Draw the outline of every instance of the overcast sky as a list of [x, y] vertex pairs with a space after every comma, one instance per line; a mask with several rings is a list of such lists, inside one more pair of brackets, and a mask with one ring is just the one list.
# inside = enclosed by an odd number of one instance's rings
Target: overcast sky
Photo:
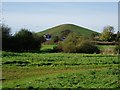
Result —
[[102, 32], [104, 26], [111, 25], [115, 28], [115, 31], [119, 30], [118, 29], [118, 3], [116, 2], [68, 2], [27, 2], [5, 2], [2, 4], [3, 10], [3, 14], [2, 12], [3, 18], [4, 18], [3, 23], [7, 24], [8, 26], [12, 28], [12, 33], [14, 33], [18, 31], [22, 28], [26, 28], [31, 30], [32, 31], [37, 32], [42, 31], [48, 28], [62, 24], [73, 24], [88, 28], [98, 32]]

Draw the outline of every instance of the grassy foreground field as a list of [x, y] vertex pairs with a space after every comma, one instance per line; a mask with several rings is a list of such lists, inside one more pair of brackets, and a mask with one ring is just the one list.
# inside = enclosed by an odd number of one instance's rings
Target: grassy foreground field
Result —
[[7, 52], [3, 52], [2, 55], [2, 64], [3, 84], [3, 88], [118, 88], [118, 76], [119, 72], [118, 65], [118, 59], [117, 55], [111, 55], [91, 54], [75, 54], [55, 53], [17, 53]]

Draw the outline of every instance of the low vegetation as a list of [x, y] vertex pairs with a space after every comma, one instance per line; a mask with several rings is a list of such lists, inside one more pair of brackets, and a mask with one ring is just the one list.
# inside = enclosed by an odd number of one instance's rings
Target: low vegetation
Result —
[[3, 52], [2, 57], [3, 60], [2, 65], [3, 71], [2, 69], [3, 81], [3, 88], [50, 88], [117, 88], [119, 87], [118, 82], [119, 82], [118, 79], [119, 72], [118, 65], [119, 63], [117, 55], [113, 55], [95, 54], [83, 54], [55, 53], [47, 53], [43, 54], [37, 53], [19, 53], [7, 52]]

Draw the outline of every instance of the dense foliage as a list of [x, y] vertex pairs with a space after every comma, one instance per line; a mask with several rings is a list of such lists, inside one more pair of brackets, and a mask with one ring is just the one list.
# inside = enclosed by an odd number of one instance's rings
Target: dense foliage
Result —
[[11, 38], [10, 32], [11, 28], [3, 24], [3, 25], [0, 26], [0, 30], [2, 37], [1, 36], [0, 38], [2, 38], [2, 50], [8, 50], [10, 48]]
[[100, 53], [100, 51], [97, 46], [90, 42], [90, 41], [87, 40], [83, 41], [85, 40], [81, 41], [80, 45], [79, 43], [77, 47], [77, 52], [82, 53]]
[[29, 51], [40, 50], [40, 40], [39, 36], [36, 35], [26, 29], [21, 29], [19, 32], [14, 35], [15, 40], [16, 44], [15, 46], [18, 47], [13, 50], [17, 51]]
[[100, 40], [107, 41], [111, 41], [115, 40], [116, 35], [115, 37], [114, 34], [114, 27], [112, 26], [107, 26], [105, 27], [104, 27], [103, 31], [100, 37]]
[[62, 42], [61, 42], [60, 46], [59, 44], [57, 48], [60, 52], [61, 51], [63, 50], [63, 52], [70, 53], [99, 53], [99, 49], [96, 47], [98, 46], [96, 46], [92, 43], [86, 39], [82, 37], [81, 38], [78, 34], [74, 33], [70, 33], [66, 39]]
[[25, 51], [31, 51], [40, 50], [41, 42], [41, 38], [37, 35], [34, 33], [33, 33], [26, 29], [22, 29], [13, 36], [10, 34], [10, 30], [12, 30], [7, 26], [3, 25], [0, 27], [0, 31], [2, 31], [2, 50], [9, 51], [14, 51], [18, 52]]

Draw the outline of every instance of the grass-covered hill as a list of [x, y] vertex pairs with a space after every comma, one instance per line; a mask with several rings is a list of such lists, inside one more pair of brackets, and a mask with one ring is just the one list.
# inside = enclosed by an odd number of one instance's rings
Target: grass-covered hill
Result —
[[59, 25], [43, 31], [42, 32], [38, 32], [38, 36], [39, 35], [49, 34], [53, 36], [55, 35], [59, 36], [60, 35], [62, 31], [69, 30], [76, 33], [80, 34], [80, 35], [89, 37], [90, 36], [94, 33], [95, 34], [99, 34], [99, 33], [89, 29], [82, 27], [72, 24], [61, 24], [63, 25]]

